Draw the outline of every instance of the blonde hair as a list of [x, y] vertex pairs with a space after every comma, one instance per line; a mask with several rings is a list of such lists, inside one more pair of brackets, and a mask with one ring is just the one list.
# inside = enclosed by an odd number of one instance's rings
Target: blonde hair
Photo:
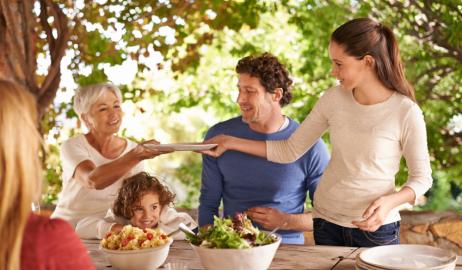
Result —
[[111, 91], [115, 94], [119, 101], [122, 102], [122, 97], [120, 89], [112, 84], [108, 83], [104, 83], [100, 84], [97, 84], [79, 88], [76, 92], [74, 98], [74, 110], [81, 119], [82, 114], [88, 113], [91, 107], [106, 90]]
[[19, 269], [21, 248], [24, 232], [31, 210], [32, 199], [40, 192], [40, 179], [41, 168], [38, 156], [40, 144], [40, 137], [37, 126], [36, 102], [30, 93], [12, 82], [0, 80], [0, 238], [3, 242], [0, 246], [0, 270], [7, 269]]

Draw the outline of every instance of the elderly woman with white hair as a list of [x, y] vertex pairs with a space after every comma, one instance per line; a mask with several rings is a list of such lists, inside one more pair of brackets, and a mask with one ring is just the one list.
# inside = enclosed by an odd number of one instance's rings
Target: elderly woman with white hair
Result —
[[[64, 142], [61, 148], [61, 155], [63, 172], [62, 177], [63, 187], [55, 210], [51, 216], [66, 219], [75, 228], [83, 218], [91, 216], [96, 217], [104, 217], [108, 209], [110, 209], [123, 179], [144, 170], [143, 160], [153, 158], [166, 152], [152, 150], [125, 138], [117, 136], [122, 120], [123, 114], [121, 108], [122, 99], [120, 89], [110, 84], [99, 84], [78, 89], [74, 98], [74, 109], [89, 130], [87, 134], [81, 134]], [[159, 144], [154, 139], [143, 143]], [[92, 224], [85, 224], [85, 226], [92, 226]]]

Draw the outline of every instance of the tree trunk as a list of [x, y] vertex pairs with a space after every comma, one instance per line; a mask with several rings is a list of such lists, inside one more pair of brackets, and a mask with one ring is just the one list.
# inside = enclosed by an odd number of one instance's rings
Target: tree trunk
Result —
[[[60, 77], [60, 63], [65, 51], [69, 35], [68, 26], [68, 20], [58, 5], [51, 0], [41, 0], [37, 2], [40, 4], [40, 15], [35, 14], [33, 10], [35, 0], [0, 0], [0, 78], [3, 79], [11, 80], [21, 85], [35, 96], [37, 101], [37, 108], [39, 117], [38, 121], [42, 118], [45, 112], [53, 100], [59, 87]], [[37, 51], [50, 55], [51, 63], [48, 70], [48, 73], [43, 79], [36, 75], [37, 65]], [[42, 40], [38, 39], [40, 33], [47, 39]]]

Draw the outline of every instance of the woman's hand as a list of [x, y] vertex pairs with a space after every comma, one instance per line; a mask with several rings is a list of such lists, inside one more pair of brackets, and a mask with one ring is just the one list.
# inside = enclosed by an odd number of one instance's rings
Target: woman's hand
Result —
[[416, 197], [415, 193], [411, 187], [404, 186], [400, 191], [381, 197], [372, 202], [368, 208], [365, 211], [363, 215], [364, 220], [358, 221], [353, 221], [352, 224], [356, 226], [360, 229], [366, 231], [374, 232], [383, 224], [389, 213], [392, 209], [396, 207], [405, 203], [412, 203], [415, 201]]
[[356, 226], [360, 229], [364, 231], [374, 232], [383, 224], [390, 211], [394, 208], [394, 201], [391, 194], [387, 196], [383, 196], [377, 199], [369, 205], [369, 206], [365, 211], [363, 215], [364, 220], [358, 221], [353, 221], [352, 224]]
[[164, 150], [152, 149], [145, 146], [145, 144], [159, 145], [161, 143], [156, 140], [147, 140], [149, 141], [145, 141], [138, 145], [133, 149], [135, 155], [141, 160], [153, 158], [160, 155], [173, 152], [172, 150]]
[[229, 149], [227, 146], [232, 138], [232, 137], [222, 134], [216, 136], [204, 141], [203, 144], [217, 144], [217, 146], [209, 150], [205, 150], [199, 151], [198, 152], [209, 155], [213, 157], [218, 157], [222, 155], [225, 151]]

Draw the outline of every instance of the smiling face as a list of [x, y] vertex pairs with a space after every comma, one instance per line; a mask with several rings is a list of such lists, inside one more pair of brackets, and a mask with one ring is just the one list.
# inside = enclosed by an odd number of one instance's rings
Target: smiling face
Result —
[[130, 219], [130, 223], [134, 226], [138, 227], [142, 229], [155, 227], [158, 223], [160, 218], [161, 206], [159, 200], [159, 195], [156, 193], [150, 192], [143, 195], [138, 205], [134, 206], [132, 219]]
[[238, 85], [239, 93], [237, 101], [241, 111], [243, 121], [250, 125], [257, 124], [264, 124], [268, 121], [272, 121], [272, 117], [275, 112], [275, 106], [280, 107], [279, 100], [274, 100], [273, 97], [274, 94], [267, 92], [260, 82], [258, 78], [250, 76], [249, 74], [243, 73], [239, 74]]
[[329, 45], [329, 56], [331, 60], [333, 65], [331, 74], [339, 81], [343, 89], [349, 91], [361, 86], [365, 80], [365, 76], [369, 70], [367, 66], [364, 58], [360, 60], [353, 56], [348, 55], [345, 51], [344, 48], [335, 42], [331, 41]]
[[105, 90], [97, 100], [91, 107], [88, 113], [82, 115], [82, 117], [85, 122], [87, 126], [91, 131], [95, 131], [101, 133], [106, 133], [113, 134], [119, 131], [122, 119], [122, 113], [120, 101], [112, 90]]

